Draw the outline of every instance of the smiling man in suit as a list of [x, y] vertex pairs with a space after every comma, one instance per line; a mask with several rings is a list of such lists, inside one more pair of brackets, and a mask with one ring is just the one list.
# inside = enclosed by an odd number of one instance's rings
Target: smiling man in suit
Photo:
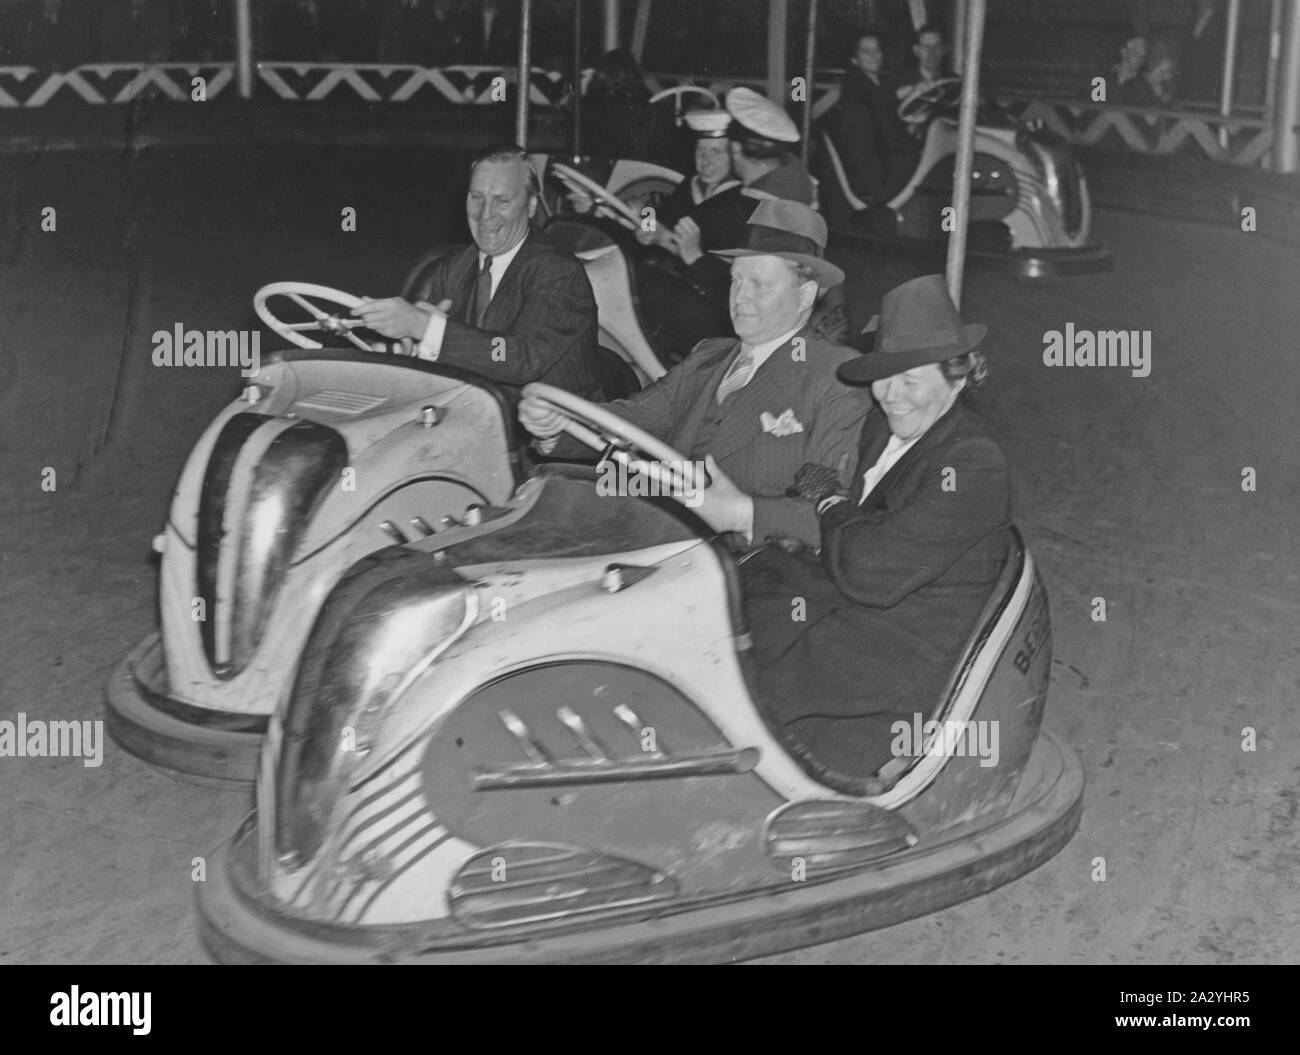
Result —
[[474, 158], [467, 200], [467, 218], [474, 244], [437, 262], [430, 275], [428, 300], [413, 304], [401, 298], [366, 299], [351, 313], [384, 337], [414, 341], [417, 357], [463, 367], [507, 387], [508, 395], [530, 381], [542, 381], [587, 398], [600, 398], [601, 391], [597, 366], [597, 312], [594, 295], [582, 264], [572, 254], [552, 245], [532, 225], [540, 190], [528, 153], [511, 145], [489, 148]]
[[[788, 539], [815, 546], [819, 537], [814, 508], [786, 494], [803, 462], [837, 467], [845, 481], [870, 399], [865, 390], [840, 383], [835, 369], [857, 355], [852, 349], [823, 342], [807, 328], [817, 295], [843, 282], [844, 272], [825, 260], [826, 222], [807, 205], [772, 198], [758, 203], [736, 248], [716, 251], [718, 256], [731, 261], [730, 312], [737, 338], [708, 338], [659, 381], [629, 398], [608, 404], [607, 409], [669, 444], [692, 461], [705, 461], [711, 475], [728, 478], [753, 498], [745, 518], [727, 528], [745, 545]], [[572, 457], [586, 448], [560, 434], [566, 419], [526, 393], [520, 407], [520, 422], [557, 456]]]

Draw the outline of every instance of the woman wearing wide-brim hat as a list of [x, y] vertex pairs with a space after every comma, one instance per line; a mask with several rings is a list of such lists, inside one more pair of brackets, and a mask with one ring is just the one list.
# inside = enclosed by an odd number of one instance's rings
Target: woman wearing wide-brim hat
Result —
[[[987, 374], [980, 346], [987, 328], [961, 320], [938, 274], [909, 281], [885, 296], [875, 328], [874, 351], [841, 364], [837, 376], [850, 385], [870, 384], [880, 410], [867, 416], [860, 439], [858, 468], [849, 494], [841, 490], [833, 466], [804, 465], [791, 489], [817, 507], [821, 542], [820, 554], [765, 547], [741, 565], [762, 695], [795, 737], [822, 763], [852, 776], [870, 776], [890, 759], [891, 724], [930, 713], [999, 575], [1011, 543], [1011, 492], [1004, 456], [965, 397]], [[728, 517], [727, 480], [722, 494], [707, 498], [699, 512], [716, 527]]]

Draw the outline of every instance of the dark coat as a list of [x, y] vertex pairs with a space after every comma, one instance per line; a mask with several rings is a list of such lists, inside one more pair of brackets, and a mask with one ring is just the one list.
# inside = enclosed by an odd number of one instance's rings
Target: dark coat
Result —
[[468, 369], [501, 384], [517, 388], [534, 381], [542, 381], [590, 399], [602, 398], [597, 363], [597, 311], [593, 292], [581, 261], [547, 241], [542, 232], [529, 233], [501, 280], [487, 310], [482, 330], [468, 322], [478, 264], [478, 248], [473, 244], [440, 260], [430, 271], [427, 300], [435, 304], [446, 298], [452, 302], [438, 361]]
[[[667, 443], [691, 461], [702, 461], [707, 453], [740, 489], [754, 497], [754, 541], [759, 544], [770, 538], [795, 538], [814, 546], [818, 538], [817, 517], [809, 503], [785, 496], [800, 466], [810, 461], [835, 467], [850, 464], [856, 435], [871, 403], [866, 389], [842, 384], [835, 375], [839, 364], [857, 355], [851, 349], [822, 341], [805, 329], [772, 353], [749, 382], [719, 405], [715, 397], [721, 380], [741, 349], [736, 337], [702, 340], [685, 360], [653, 384], [629, 398], [607, 404], [609, 410]], [[764, 413], [778, 419], [789, 409], [802, 430], [782, 435], [764, 428]], [[576, 457], [587, 448], [566, 436], [555, 449], [556, 457]], [[801, 337], [805, 341], [803, 358], [793, 356], [793, 340]]]
[[827, 129], [841, 158], [850, 187], [854, 194], [869, 204], [885, 201], [894, 196], [907, 183], [915, 163], [914, 143], [897, 111], [898, 101], [894, 90], [887, 83], [873, 81], [857, 67], [851, 67], [844, 79], [839, 100], [827, 120]]
[[977, 416], [959, 401], [891, 468], [861, 506], [862, 474], [876, 462], [891, 435], [884, 414], [872, 412], [863, 430], [853, 499], [833, 506], [821, 517], [821, 559], [767, 548], [741, 564], [761, 693], [771, 710], [821, 760], [844, 773], [867, 776], [889, 760], [892, 722], [930, 716], [1010, 550], [1011, 489], [1003, 454]]

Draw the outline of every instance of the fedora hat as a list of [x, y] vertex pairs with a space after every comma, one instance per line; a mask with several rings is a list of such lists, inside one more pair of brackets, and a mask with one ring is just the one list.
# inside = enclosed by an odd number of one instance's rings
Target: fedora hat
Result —
[[893, 289], [882, 298], [880, 314], [872, 318], [862, 332], [874, 332], [874, 346], [870, 352], [842, 364], [836, 373], [842, 381], [852, 384], [870, 383], [922, 365], [939, 362], [965, 354], [977, 348], [988, 331], [984, 324], [964, 323], [950, 297], [942, 275], [927, 275], [909, 281]]
[[774, 256], [803, 264], [812, 270], [820, 289], [824, 291], [842, 283], [845, 277], [843, 270], [823, 259], [827, 240], [827, 225], [822, 216], [807, 206], [794, 201], [773, 198], [759, 201], [741, 234], [740, 245], [729, 249], [711, 251], [722, 259], [746, 256]]

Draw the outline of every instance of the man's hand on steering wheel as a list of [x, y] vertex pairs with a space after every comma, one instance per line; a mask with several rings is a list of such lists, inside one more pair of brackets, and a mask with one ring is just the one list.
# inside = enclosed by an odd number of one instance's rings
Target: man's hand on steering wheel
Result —
[[423, 338], [433, 314], [441, 309], [444, 314], [450, 307], [450, 301], [444, 301], [445, 308], [424, 302], [414, 305], [399, 297], [377, 299], [362, 298], [361, 304], [351, 310], [351, 314], [362, 319], [366, 327], [386, 337], [397, 339], [410, 338], [417, 341]]
[[536, 397], [525, 393], [519, 404], [518, 415], [520, 422], [527, 431], [539, 439], [545, 440], [556, 436], [563, 431], [567, 418]]

